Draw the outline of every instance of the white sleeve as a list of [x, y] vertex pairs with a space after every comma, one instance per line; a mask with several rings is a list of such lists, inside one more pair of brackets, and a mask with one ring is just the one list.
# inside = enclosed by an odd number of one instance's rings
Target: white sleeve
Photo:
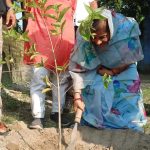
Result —
[[86, 0], [90, 3], [94, 1], [96, 0]]

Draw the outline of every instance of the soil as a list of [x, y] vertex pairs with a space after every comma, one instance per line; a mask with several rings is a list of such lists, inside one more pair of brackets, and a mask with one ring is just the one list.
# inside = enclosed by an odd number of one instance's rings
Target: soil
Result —
[[[3, 99], [5, 98], [9, 99], [11, 97], [8, 104], [4, 104], [5, 109], [3, 114], [10, 116], [14, 113], [17, 117], [16, 121], [8, 125], [10, 131], [4, 135], [0, 135], [0, 150], [58, 150], [58, 131], [56, 126], [54, 123], [46, 121], [44, 130], [31, 130], [26, 126], [32, 121], [30, 110], [29, 97], [24, 99], [22, 102], [22, 93], [18, 91], [5, 89], [3, 92]], [[129, 129], [123, 130], [119, 129], [119, 130], [110, 129], [98, 130], [94, 128], [86, 127], [82, 127], [78, 127], [77, 138], [75, 144], [75, 150], [150, 150], [150, 137], [149, 132], [145, 133], [135, 132]], [[69, 143], [71, 138], [72, 128], [66, 128], [62, 130], [62, 150], [66, 149]], [[141, 86], [149, 88], [150, 82], [142, 82], [145, 83]], [[51, 104], [46, 104], [46, 108], [49, 108]], [[49, 116], [49, 112], [46, 112], [46, 119], [48, 114]], [[16, 95], [17, 97], [17, 102], [16, 99]]]
[[[111, 130], [113, 129], [98, 130], [93, 128], [85, 127], [79, 127], [77, 135], [77, 138], [75, 146], [75, 150], [149, 150], [150, 148], [150, 136], [142, 133], [131, 131], [133, 130]], [[42, 130], [32, 130], [28, 129], [26, 124], [23, 123], [25, 122], [19, 121], [14, 124], [9, 126], [11, 130], [7, 135], [1, 136], [0, 137], [0, 150], [57, 150], [58, 148], [58, 133], [56, 128], [45, 128]], [[72, 130], [72, 129], [67, 128], [62, 130], [63, 134], [62, 139], [62, 150], [65, 150], [69, 143]]]

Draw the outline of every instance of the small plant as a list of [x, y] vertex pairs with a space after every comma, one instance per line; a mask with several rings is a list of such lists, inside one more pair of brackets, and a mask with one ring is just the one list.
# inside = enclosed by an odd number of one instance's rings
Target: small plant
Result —
[[[23, 3], [24, 7], [27, 8], [37, 8], [40, 12], [42, 19], [42, 20], [44, 24], [44, 28], [46, 29], [48, 36], [49, 43], [51, 44], [51, 48], [48, 50], [52, 51], [52, 53], [54, 61], [54, 67], [53, 65], [54, 70], [52, 70], [55, 75], [56, 75], [57, 81], [57, 85], [54, 86], [57, 88], [58, 98], [59, 125], [59, 149], [61, 149], [61, 116], [60, 97], [61, 99], [60, 90], [60, 86], [61, 82], [59, 78], [59, 75], [65, 70], [68, 65], [68, 64], [63, 65], [65, 66], [59, 66], [57, 63], [55, 52], [55, 46], [59, 43], [56, 43], [56, 45], [53, 44], [51, 35], [52, 36], [61, 36], [63, 32], [66, 21], [63, 17], [67, 14], [66, 13], [70, 8], [68, 7], [62, 8], [62, 4], [46, 5], [47, 1], [48, 0], [39, 0], [37, 4], [37, 1], [30, 1], [18, 0], [13, 6], [15, 12], [24, 12], [26, 15], [22, 18], [20, 19], [26, 19], [30, 18], [34, 20], [35, 19], [34, 14], [29, 11], [27, 10], [29, 9], [21, 9], [20, 5], [18, 5], [19, 2]], [[28, 42], [31, 40], [28, 38], [28, 34], [27, 32], [21, 33], [23, 32], [18, 32], [14, 29], [10, 29], [12, 30], [4, 31], [5, 38], [13, 38], [13, 40], [18, 41]], [[34, 43], [29, 47], [31, 48], [24, 53], [30, 57], [30, 60], [34, 60], [35, 57], [39, 55], [39, 52], [36, 51], [36, 43]], [[52, 83], [50, 82], [48, 77], [47, 76], [43, 79], [47, 85], [47, 88], [42, 91], [44, 93], [49, 91]], [[37, 67], [43, 67], [44, 65], [45, 60], [42, 58], [41, 57], [41, 62], [34, 65]], [[4, 60], [0, 60], [1, 64], [5, 64], [6, 58], [10, 61], [8, 62], [13, 62], [13, 57], [11, 57], [7, 58], [8, 56], [7, 54], [7, 56], [5, 59], [5, 61]], [[47, 18], [49, 18], [52, 20], [51, 25], [53, 28], [49, 30], [49, 26], [46, 21]], [[56, 13], [52, 14], [51, 14], [47, 11], [51, 10]]]
[[111, 81], [112, 83], [112, 77], [110, 75], [104, 74], [103, 79], [103, 83], [105, 88], [107, 89], [110, 83]]

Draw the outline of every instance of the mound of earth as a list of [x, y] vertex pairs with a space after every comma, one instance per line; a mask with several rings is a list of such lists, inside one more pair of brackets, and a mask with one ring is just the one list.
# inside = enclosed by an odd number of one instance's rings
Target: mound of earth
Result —
[[[79, 127], [78, 129], [76, 142], [75, 145], [75, 150], [150, 150], [150, 135], [146, 135], [142, 133], [136, 132], [129, 130], [113, 130], [109, 129], [105, 130], [98, 130], [93, 128], [85, 127]], [[57, 150], [58, 148], [58, 132], [56, 128], [46, 128], [42, 130], [32, 130], [28, 129], [26, 125], [22, 122], [17, 122], [14, 124], [8, 127], [12, 130], [5, 135], [1, 135], [0, 138], [0, 150]], [[62, 150], [66, 149], [70, 141], [72, 130], [73, 129], [67, 128], [66, 129], [62, 129]]]

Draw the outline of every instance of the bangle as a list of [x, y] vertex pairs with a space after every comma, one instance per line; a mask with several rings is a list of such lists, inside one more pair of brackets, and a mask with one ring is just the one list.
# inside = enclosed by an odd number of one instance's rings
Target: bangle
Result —
[[75, 97], [74, 102], [78, 100], [82, 101], [82, 100], [81, 96], [80, 98], [76, 98]]
[[81, 95], [81, 92], [74, 92], [74, 95], [77, 94]]

